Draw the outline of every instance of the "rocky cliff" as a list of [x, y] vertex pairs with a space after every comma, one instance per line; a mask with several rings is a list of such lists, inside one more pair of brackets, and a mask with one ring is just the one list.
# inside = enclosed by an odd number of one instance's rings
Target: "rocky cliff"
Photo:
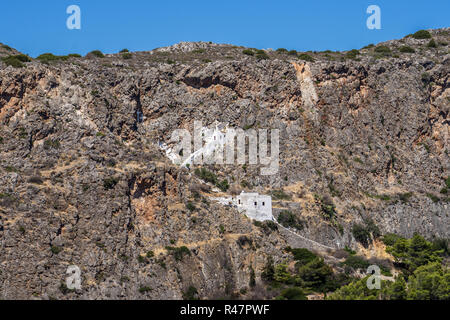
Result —
[[[269, 257], [277, 261], [292, 260], [285, 247], [309, 247], [333, 262], [333, 252], [346, 246], [362, 251], [367, 250], [354, 237], [352, 229], [355, 224], [374, 223], [382, 232], [409, 236], [417, 232], [429, 238], [449, 238], [450, 204], [445, 180], [449, 177], [450, 29], [429, 30], [433, 40], [408, 37], [347, 52], [298, 52], [283, 50], [262, 50], [208, 43], [183, 43], [146, 52], [112, 54], [90, 53], [85, 57], [44, 55], [37, 59], [29, 59], [6, 45], [0, 47], [0, 279], [0, 299], [180, 299], [190, 293], [201, 298], [239, 297], [243, 299], [269, 297], [259, 276]], [[180, 128], [192, 131], [195, 119], [208, 127], [217, 122], [236, 128], [280, 130], [280, 169], [276, 175], [261, 176], [257, 165], [204, 165], [220, 181], [226, 180], [232, 188], [220, 191], [194, 173], [196, 167], [182, 168], [171, 163], [158, 143], [169, 141], [173, 131]], [[302, 226], [294, 231], [265, 224], [255, 224], [234, 208], [215, 203], [210, 198], [237, 189], [272, 195], [275, 217], [284, 212], [290, 212]], [[73, 291], [65, 288], [66, 270], [72, 264], [81, 269], [82, 289]]]

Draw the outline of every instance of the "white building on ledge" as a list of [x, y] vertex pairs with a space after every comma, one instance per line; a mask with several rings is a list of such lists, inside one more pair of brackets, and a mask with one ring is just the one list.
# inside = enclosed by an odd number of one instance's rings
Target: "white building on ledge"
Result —
[[242, 191], [241, 194], [235, 197], [226, 197], [212, 198], [222, 204], [227, 205], [231, 205], [236, 206], [239, 212], [243, 212], [250, 218], [258, 221], [273, 220], [272, 209], [272, 201], [270, 196], [264, 195], [260, 195], [257, 193], [246, 193]]

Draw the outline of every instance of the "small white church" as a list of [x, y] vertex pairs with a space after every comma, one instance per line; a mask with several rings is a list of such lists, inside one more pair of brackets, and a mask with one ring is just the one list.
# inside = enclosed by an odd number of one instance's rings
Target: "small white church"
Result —
[[260, 195], [257, 193], [245, 193], [243, 190], [240, 195], [233, 197], [226, 197], [212, 198], [222, 204], [227, 205], [231, 205], [237, 207], [239, 212], [244, 212], [246, 216], [250, 218], [258, 221], [273, 220], [272, 209], [272, 200], [270, 196], [264, 195]]

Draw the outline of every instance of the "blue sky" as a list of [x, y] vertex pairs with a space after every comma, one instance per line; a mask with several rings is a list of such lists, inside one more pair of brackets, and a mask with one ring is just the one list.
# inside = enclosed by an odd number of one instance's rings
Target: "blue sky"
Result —
[[[111, 53], [127, 48], [133, 51], [149, 50], [183, 41], [209, 41], [261, 48], [286, 48], [300, 51], [315, 50], [348, 50], [369, 44], [402, 37], [419, 29], [450, 27], [450, 0], [374, 0], [370, 1], [360, 0], [270, 0], [189, 0], [158, 0], [130, 0], [126, 1], [110, 0], [28, 0], [24, 1], [3, 1], [0, 10], [0, 41], [34, 57], [42, 53], [49, 52], [56, 54], [78, 53], [83, 54], [96, 49]], [[81, 9], [81, 30], [68, 30], [66, 26], [67, 15], [66, 8], [70, 5], [78, 5]], [[371, 3], [381, 8], [381, 30], [369, 30], [366, 26], [367, 15], [366, 10]]]

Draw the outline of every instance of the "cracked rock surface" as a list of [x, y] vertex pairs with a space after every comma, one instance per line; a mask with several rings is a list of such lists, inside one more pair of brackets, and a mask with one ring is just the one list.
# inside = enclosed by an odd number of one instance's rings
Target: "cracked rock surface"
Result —
[[[221, 180], [226, 179], [232, 187], [265, 194], [284, 194], [281, 198], [273, 197], [274, 215], [289, 209], [305, 226], [298, 234], [332, 248], [359, 247], [351, 232], [352, 225], [371, 218], [382, 232], [411, 236], [415, 231], [427, 237], [449, 238], [450, 193], [444, 193], [445, 181], [449, 175], [450, 29], [430, 30], [438, 45], [435, 49], [427, 46], [428, 41], [407, 37], [363, 49], [353, 59], [345, 52], [308, 52], [308, 61], [284, 52], [267, 50], [264, 54], [246, 55], [243, 47], [205, 43], [181, 43], [171, 47], [133, 53], [127, 58], [120, 54], [59, 60], [44, 63], [35, 58], [18, 69], [0, 61], [0, 299], [181, 299], [190, 286], [196, 287], [200, 298], [218, 298], [236, 295], [245, 298], [261, 297], [254, 292], [243, 293], [254, 269], [258, 288], [261, 284], [260, 274], [269, 256], [276, 262], [292, 259], [283, 249], [287, 246], [315, 248], [283, 231], [259, 228], [235, 209], [208, 200], [214, 187], [195, 176], [193, 168], [180, 168], [172, 164], [159, 147], [159, 141], [168, 142], [174, 129], [184, 128], [192, 132], [195, 119], [207, 126], [219, 122], [235, 128], [280, 130], [280, 169], [276, 175], [262, 176], [257, 165], [204, 165]], [[66, 270], [72, 264], [81, 269], [82, 289], [73, 291], [65, 289]], [[19, 54], [15, 49], [0, 47], [0, 57]], [[335, 207], [331, 218], [323, 212], [326, 204]], [[416, 53], [401, 53], [402, 46], [412, 47]], [[389, 47], [389, 53], [380, 53], [379, 46]]]

